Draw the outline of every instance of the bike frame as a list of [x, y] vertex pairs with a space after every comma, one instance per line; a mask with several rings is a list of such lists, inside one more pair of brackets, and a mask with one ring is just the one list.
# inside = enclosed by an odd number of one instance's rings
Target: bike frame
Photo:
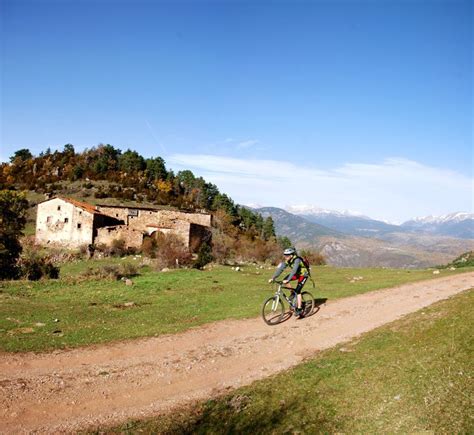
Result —
[[283, 283], [283, 281], [275, 281], [275, 283], [279, 285], [275, 293], [276, 299], [275, 298], [272, 304], [272, 310], [275, 310], [282, 296], [293, 309], [296, 307], [296, 296], [292, 301], [286, 294], [284, 290], [285, 289], [290, 290], [294, 292], [293, 288], [286, 287]]

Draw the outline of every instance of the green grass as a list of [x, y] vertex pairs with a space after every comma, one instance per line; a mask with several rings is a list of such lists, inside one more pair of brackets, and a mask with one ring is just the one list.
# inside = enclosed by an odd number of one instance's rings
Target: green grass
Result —
[[470, 290], [366, 334], [359, 340], [322, 352], [318, 356], [294, 369], [241, 388], [226, 396], [193, 405], [158, 418], [142, 421], [131, 421], [124, 425], [110, 429], [101, 428], [100, 433], [228, 434], [248, 433], [269, 434], [297, 433], [420, 433], [426, 431], [433, 433], [474, 433], [474, 373], [473, 368], [474, 292]]
[[[100, 267], [104, 265], [140, 261], [129, 258], [73, 262], [66, 264], [61, 271], [62, 279], [36, 282], [21, 281], [0, 283], [0, 350], [13, 352], [30, 351], [46, 351], [55, 349], [178, 332], [206, 323], [229, 318], [241, 319], [258, 316], [264, 299], [271, 294], [272, 288], [267, 281], [273, 270], [247, 266], [240, 272], [235, 272], [229, 267], [217, 267], [209, 271], [181, 270], [164, 273], [153, 272], [148, 266], [140, 270], [140, 275], [133, 278], [134, 286], [127, 286], [121, 281], [84, 279], [79, 276], [89, 267]], [[328, 267], [318, 267], [313, 274], [318, 285], [314, 290], [309, 282], [306, 287], [318, 298], [335, 299], [408, 282], [433, 277], [432, 270], [415, 271], [380, 269], [339, 269]], [[363, 276], [362, 280], [353, 283], [349, 282], [353, 276]], [[442, 271], [442, 277], [459, 271]]]

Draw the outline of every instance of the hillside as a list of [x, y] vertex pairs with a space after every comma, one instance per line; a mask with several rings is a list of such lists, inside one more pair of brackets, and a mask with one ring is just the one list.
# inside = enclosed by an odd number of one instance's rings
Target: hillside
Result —
[[176, 174], [167, 168], [162, 157], [145, 158], [135, 151], [129, 149], [124, 152], [108, 144], [90, 148], [78, 153], [71, 144], [66, 144], [62, 151], [47, 150], [34, 157], [28, 149], [18, 150], [10, 159], [10, 163], [1, 163], [0, 168], [0, 189], [9, 190], [19, 190], [27, 192], [31, 207], [29, 211], [26, 234], [33, 235], [35, 231], [36, 204], [54, 196], [65, 196], [91, 204], [125, 205], [137, 207], [172, 208], [184, 211], [206, 212], [213, 215], [212, 255], [215, 261], [224, 263], [228, 261], [263, 261], [267, 259], [273, 260], [279, 250], [275, 236], [273, 221], [237, 204], [227, 195], [220, 192], [217, 186], [195, 175], [189, 170], [180, 171]]
[[272, 217], [275, 224], [275, 229], [277, 234], [286, 236], [295, 242], [301, 242], [302, 238], [309, 240], [313, 240], [325, 236], [331, 236], [337, 238], [344, 238], [348, 236], [338, 231], [316, 223], [313, 223], [301, 217], [289, 213], [282, 209], [273, 207], [264, 207], [253, 210], [265, 217]]
[[[289, 237], [298, 248], [316, 249], [323, 254], [328, 264], [343, 267], [380, 267], [417, 268], [433, 266], [448, 263], [462, 253], [474, 249], [474, 241], [429, 235], [423, 232], [417, 233], [389, 232], [388, 229], [396, 229], [400, 227], [384, 224], [378, 227], [378, 237], [363, 237], [346, 234], [310, 221], [305, 218], [291, 214], [284, 210], [276, 208], [261, 208], [255, 210], [263, 215], [272, 217], [277, 235]], [[346, 217], [352, 220], [353, 224], [357, 222], [371, 223], [369, 219]]]

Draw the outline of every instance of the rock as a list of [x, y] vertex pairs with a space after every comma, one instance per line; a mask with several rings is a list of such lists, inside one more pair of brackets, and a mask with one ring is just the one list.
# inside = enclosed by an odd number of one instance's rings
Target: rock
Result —
[[133, 281], [129, 279], [126, 279], [125, 281], [125, 285], [127, 286], [131, 286], [133, 285]]
[[440, 274], [440, 271], [438, 270], [434, 270], [433, 273], [435, 275]]

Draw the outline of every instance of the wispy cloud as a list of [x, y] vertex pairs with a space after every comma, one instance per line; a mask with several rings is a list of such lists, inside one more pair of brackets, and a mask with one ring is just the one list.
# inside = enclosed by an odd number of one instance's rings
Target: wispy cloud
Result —
[[237, 148], [240, 149], [246, 149], [258, 144], [259, 142], [258, 140], [250, 139], [252, 140], [248, 140], [237, 143]]
[[459, 173], [445, 169], [430, 167], [421, 163], [401, 158], [389, 158], [380, 163], [348, 163], [330, 170], [298, 165], [286, 162], [271, 160], [249, 160], [208, 155], [175, 154], [167, 158], [167, 162], [175, 169], [189, 169], [217, 185], [221, 191], [228, 193], [234, 200], [242, 204], [257, 203], [276, 206], [293, 205], [305, 203], [338, 210], [351, 209], [375, 218], [398, 222], [417, 216], [444, 214], [458, 210], [471, 211], [473, 207], [473, 179]]
[[259, 144], [261, 142], [260, 141], [256, 139], [252, 139], [240, 140], [229, 137], [223, 140], [223, 144], [227, 146], [229, 146], [237, 150], [248, 149], [253, 147]]

